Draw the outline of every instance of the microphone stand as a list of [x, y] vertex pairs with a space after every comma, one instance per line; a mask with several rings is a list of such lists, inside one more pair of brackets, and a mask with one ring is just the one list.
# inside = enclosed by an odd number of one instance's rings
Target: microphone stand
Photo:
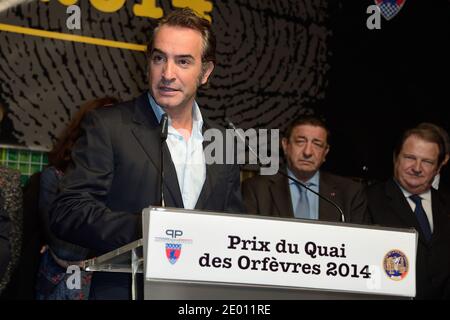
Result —
[[164, 142], [166, 141], [168, 134], [168, 117], [166, 113], [165, 112], [162, 116], [161, 121], [161, 131], [160, 136], [161, 140], [160, 147], [160, 203], [161, 207], [165, 207], [164, 192], [163, 193], [164, 177], [164, 151], [163, 153]]
[[[337, 209], [340, 214], [341, 218], [341, 222], [345, 222], [345, 216], [343, 210], [333, 201], [322, 195], [309, 187], [305, 184], [298, 180], [290, 176], [283, 170], [279, 168], [278, 172], [285, 177], [316, 195], [320, 198], [329, 203], [335, 208]], [[261, 162], [259, 157], [257, 153], [253, 150], [244, 137], [242, 137], [240, 133], [232, 122], [228, 118], [224, 118], [228, 126], [236, 132], [236, 134], [243, 143], [244, 141], [245, 147], [256, 157], [258, 167], [261, 168], [264, 166]]]

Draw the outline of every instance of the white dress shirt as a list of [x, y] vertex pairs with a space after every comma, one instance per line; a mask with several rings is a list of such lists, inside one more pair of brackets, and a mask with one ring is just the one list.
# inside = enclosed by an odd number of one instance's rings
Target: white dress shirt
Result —
[[[206, 179], [206, 167], [203, 149], [203, 136], [202, 132], [203, 120], [198, 104], [194, 101], [193, 108], [193, 121], [191, 135], [187, 141], [184, 139], [183, 135], [172, 126], [172, 120], [168, 116], [168, 136], [166, 142], [173, 162], [175, 167], [184, 206], [185, 209], [194, 209]], [[150, 103], [159, 123], [164, 110], [158, 105], [150, 94], [148, 94]]]
[[[421, 197], [422, 201], [422, 205], [428, 219], [430, 225], [431, 231], [432, 233], [433, 231], [433, 223], [432, 206], [431, 193], [431, 189], [426, 192], [421, 194], [417, 194]], [[414, 194], [407, 191], [398, 184], [403, 193], [407, 200], [413, 212], [414, 213], [416, 205], [415, 204], [410, 198], [410, 196]]]

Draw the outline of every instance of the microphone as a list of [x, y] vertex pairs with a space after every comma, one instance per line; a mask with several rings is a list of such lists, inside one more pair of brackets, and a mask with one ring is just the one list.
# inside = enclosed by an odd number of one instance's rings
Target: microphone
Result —
[[165, 142], [167, 138], [168, 134], [168, 117], [166, 113], [165, 112], [162, 116], [160, 124], [161, 124], [161, 131], [160, 135], [161, 139], [161, 142]]
[[[286, 172], [279, 168], [278, 172], [285, 177], [316, 195], [320, 198], [329, 203], [339, 211], [341, 218], [341, 222], [345, 222], [345, 216], [343, 211], [335, 202], [312, 189], [305, 184], [298, 180], [290, 176]], [[260, 168], [264, 166], [261, 162], [258, 155], [242, 136], [235, 126], [229, 119], [230, 118], [225, 117], [225, 120], [229, 128], [235, 130], [236, 134], [242, 142], [244, 142], [246, 148], [254, 155], [257, 160], [257, 164]]]
[[165, 112], [162, 116], [160, 123], [161, 127], [160, 138], [161, 138], [160, 145], [160, 203], [161, 207], [165, 207], [164, 194], [163, 190], [164, 180], [164, 156], [163, 147], [168, 135], [168, 117], [166, 113]]

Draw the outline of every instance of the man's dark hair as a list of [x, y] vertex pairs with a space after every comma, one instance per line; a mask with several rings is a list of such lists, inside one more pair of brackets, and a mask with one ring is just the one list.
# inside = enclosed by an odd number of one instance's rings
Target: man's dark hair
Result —
[[165, 25], [175, 27], [181, 27], [195, 30], [201, 33], [203, 46], [202, 51], [202, 62], [213, 62], [215, 65], [216, 59], [216, 39], [211, 28], [211, 23], [207, 20], [198, 16], [194, 11], [188, 8], [184, 8], [180, 9], [176, 9], [160, 20], [154, 29], [152, 39], [147, 46], [147, 58], [149, 58], [153, 51], [153, 43], [155, 35], [159, 28]]
[[320, 127], [324, 129], [326, 131], [327, 135], [327, 143], [329, 142], [330, 138], [330, 131], [327, 126], [325, 120], [316, 116], [310, 115], [302, 115], [297, 118], [292, 122], [289, 124], [284, 134], [284, 137], [289, 140], [293, 131], [295, 127], [302, 125], [308, 125]]
[[444, 140], [438, 131], [428, 126], [420, 126], [420, 125], [416, 127], [405, 131], [399, 140], [394, 150], [394, 159], [397, 159], [404, 144], [407, 139], [412, 136], [416, 136], [423, 140], [428, 142], [437, 144], [439, 149], [438, 162], [439, 167], [445, 159], [446, 151], [445, 144]]

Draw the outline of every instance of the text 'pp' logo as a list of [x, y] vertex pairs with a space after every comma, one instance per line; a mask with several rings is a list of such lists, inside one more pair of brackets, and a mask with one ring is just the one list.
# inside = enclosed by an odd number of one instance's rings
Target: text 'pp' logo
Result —
[[174, 239], [178, 238], [176, 237], [181, 237], [183, 235], [183, 231], [182, 230], [178, 230], [168, 229], [165, 231], [167, 236], [169, 236]]

